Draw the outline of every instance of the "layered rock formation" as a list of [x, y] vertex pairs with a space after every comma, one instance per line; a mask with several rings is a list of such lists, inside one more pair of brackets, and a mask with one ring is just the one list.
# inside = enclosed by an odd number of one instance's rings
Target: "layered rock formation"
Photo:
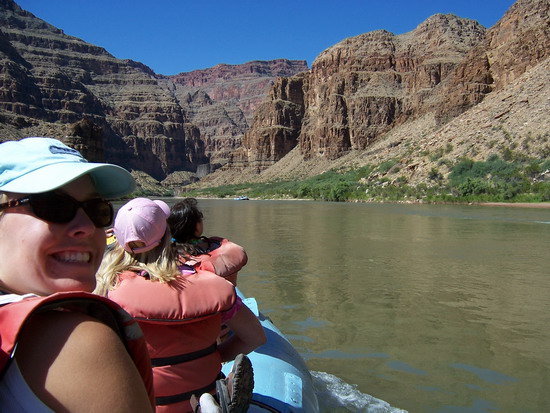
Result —
[[[243, 65], [220, 65], [215, 68], [169, 78], [155, 74], [150, 68], [138, 62], [117, 59], [102, 48], [70, 36], [23, 10], [13, 0], [0, 0], [0, 140], [43, 135], [59, 138], [77, 146], [89, 157], [117, 163], [130, 169], [141, 170], [160, 180], [177, 171], [197, 171], [201, 165], [208, 165], [212, 162], [225, 162], [232, 151], [240, 146], [242, 137], [248, 126], [246, 118], [266, 94], [275, 77], [279, 75], [293, 75], [308, 68], [304, 62], [293, 62], [281, 59], [273, 62], [253, 62]], [[206, 171], [214, 168], [202, 167]]]
[[307, 127], [303, 128], [300, 143], [301, 151], [309, 156], [321, 155], [334, 159], [349, 150], [363, 150], [397, 122], [402, 123], [423, 110], [424, 103], [433, 93], [436, 86], [447, 77], [468, 51], [482, 39], [485, 32], [484, 28], [476, 22], [451, 15], [434, 15], [409, 33], [396, 36], [385, 31], [377, 31], [346, 40], [322, 53], [314, 62], [309, 87], [306, 93], [307, 110], [305, 120]]
[[[301, 77], [278, 83], [271, 94], [272, 102], [264, 105], [264, 110], [258, 111], [252, 128], [247, 134], [244, 153], [249, 153], [250, 166], [261, 164], [261, 160], [279, 160], [293, 147], [276, 145], [278, 137], [274, 134], [270, 145], [266, 145], [266, 125], [281, 130], [292, 130], [295, 135], [292, 139], [299, 144], [303, 157], [323, 156], [329, 159], [335, 159], [350, 150], [364, 150], [380, 136], [399, 123], [403, 123], [423, 110], [425, 103], [434, 93], [436, 86], [452, 72], [470, 50], [484, 38], [485, 30], [478, 22], [449, 15], [434, 15], [409, 33], [397, 36], [382, 30], [347, 39], [321, 53], [314, 62], [311, 71]], [[298, 83], [304, 86], [300, 93], [294, 93], [293, 99], [287, 100], [287, 104], [301, 105], [302, 119], [293, 118], [287, 123], [285, 113], [289, 108], [275, 100], [286, 93], [282, 90], [274, 90], [288, 84]], [[284, 149], [274, 154], [267, 149], [274, 147]], [[247, 160], [239, 159], [238, 167], [244, 165]], [[274, 113], [266, 109], [270, 104]]]
[[[519, 0], [494, 27], [488, 31], [475, 21], [450, 15], [434, 15], [411, 32], [397, 36], [382, 30], [347, 39], [322, 52], [313, 63], [312, 70], [300, 76], [276, 82], [270, 95], [270, 100], [261, 106], [232, 165], [239, 169], [248, 165], [250, 171], [260, 172], [294, 149], [290, 146], [277, 145], [280, 136], [274, 131], [292, 131], [301, 157], [306, 161], [313, 158], [335, 160], [351, 152], [368, 153], [369, 148], [396, 128], [431, 114], [435, 120], [432, 131], [480, 102], [490, 93], [500, 90], [526, 71], [543, 61], [550, 52], [550, 13], [548, 0]], [[293, 82], [302, 84], [302, 95], [281, 103], [278, 97], [285, 94], [282, 89]], [[286, 115], [289, 106], [303, 103], [297, 117], [290, 118]], [[265, 173], [272, 178], [273, 173]], [[273, 153], [275, 147], [280, 151]]]
[[269, 92], [277, 77], [288, 77], [309, 70], [305, 61], [292, 61], [284, 59], [270, 61], [254, 61], [239, 65], [233, 65], [221, 64], [209, 69], [193, 71], [163, 78], [173, 85], [173, 93], [188, 115], [191, 122], [199, 128], [201, 133], [201, 138], [205, 143], [206, 154], [210, 157], [212, 163], [226, 163], [234, 151], [240, 147], [244, 134], [249, 128], [254, 112]]
[[68, 35], [19, 8], [12, 0], [0, 0], [0, 57], [1, 61], [0, 106], [2, 124], [21, 127], [21, 134], [35, 132], [63, 139], [69, 135], [77, 135], [73, 140], [87, 152], [89, 147], [94, 157], [118, 163], [131, 169], [143, 170], [159, 179], [178, 169], [196, 169], [197, 165], [207, 162], [197, 128], [190, 124], [184, 112], [173, 97], [159, 86], [154, 74], [149, 68], [137, 62], [116, 59], [103, 49]]
[[239, 65], [218, 64], [212, 68], [184, 73], [167, 77], [176, 84], [176, 96], [181, 97], [187, 95], [193, 95], [199, 91], [204, 92], [214, 101], [222, 103], [232, 103], [242, 111], [247, 121], [251, 121], [254, 113], [259, 104], [263, 101], [272, 84], [277, 77], [289, 77], [308, 70], [307, 61], [291, 61], [284, 58], [270, 61], [253, 61]]
[[447, 119], [463, 112], [481, 101], [490, 92], [501, 89], [515, 80], [527, 70], [545, 60], [550, 54], [550, 2], [546, 0], [518, 0], [487, 33], [483, 40], [477, 47], [473, 48], [448, 79], [438, 92], [448, 98], [438, 103], [436, 110], [438, 117], [442, 119]]
[[279, 78], [274, 85], [267, 100], [257, 110], [253, 129], [245, 134], [242, 147], [232, 153], [230, 167], [253, 167], [260, 171], [274, 164], [296, 146], [301, 129], [304, 113], [303, 81], [305, 74], [289, 78]]

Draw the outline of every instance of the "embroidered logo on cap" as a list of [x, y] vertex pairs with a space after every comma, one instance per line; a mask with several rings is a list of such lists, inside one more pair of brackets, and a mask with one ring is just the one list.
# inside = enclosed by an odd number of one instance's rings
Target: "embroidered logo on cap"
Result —
[[82, 156], [77, 150], [67, 147], [63, 147], [51, 145], [49, 149], [52, 154], [68, 154], [80, 157], [82, 157]]

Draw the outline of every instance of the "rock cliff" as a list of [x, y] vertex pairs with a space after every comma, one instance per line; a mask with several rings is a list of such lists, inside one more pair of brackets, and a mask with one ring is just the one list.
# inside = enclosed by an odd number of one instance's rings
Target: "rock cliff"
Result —
[[278, 78], [273, 87], [266, 101], [256, 110], [254, 128], [246, 133], [243, 142], [243, 146], [232, 153], [230, 167], [250, 167], [255, 168], [259, 171], [274, 164], [297, 145], [304, 114], [303, 87], [303, 76], [298, 75], [290, 78]]
[[[350, 150], [364, 150], [380, 136], [396, 125], [422, 113], [426, 102], [433, 96], [436, 86], [449, 76], [470, 50], [484, 38], [485, 30], [478, 22], [449, 15], [434, 15], [409, 33], [397, 36], [383, 30], [368, 33], [347, 39], [324, 51], [315, 59], [310, 72], [286, 82], [278, 82], [273, 88], [286, 87], [286, 83], [304, 85], [300, 93], [294, 93], [293, 100], [302, 107], [297, 116], [303, 115], [301, 120], [294, 116], [288, 124], [284, 122], [289, 117], [279, 113], [271, 113], [267, 110], [259, 110], [245, 141], [245, 150], [254, 155], [249, 160], [252, 166], [256, 166], [259, 160], [281, 159], [293, 146], [266, 145], [261, 143], [266, 140], [266, 124], [279, 129], [299, 131], [293, 140], [299, 145], [302, 155], [306, 158], [321, 156], [334, 160]], [[274, 91], [270, 94], [273, 111], [286, 111], [287, 107], [275, 101], [285, 91]], [[285, 151], [261, 153], [261, 148], [277, 147]]]
[[55, 136], [82, 150], [90, 159], [110, 161], [145, 172], [175, 189], [201, 178], [201, 185], [303, 178], [334, 167], [353, 167], [399, 158], [401, 173], [412, 182], [424, 182], [429, 170], [435, 166], [427, 154], [444, 151], [455, 158], [466, 156], [483, 158], [491, 147], [505, 146], [510, 137], [534, 156], [540, 155], [548, 122], [549, 90], [540, 80], [548, 69], [550, 49], [550, 0], [518, 0], [495, 25], [487, 30], [476, 21], [451, 15], [435, 14], [409, 33], [395, 35], [382, 29], [346, 39], [320, 53], [309, 71], [304, 61], [275, 60], [268, 62], [253, 61], [242, 65], [226, 65], [170, 76], [159, 75], [139, 62], [116, 59], [105, 50], [68, 35], [20, 8], [11, 0], [0, 0], [0, 140], [37, 136]]
[[238, 65], [219, 64], [211, 68], [184, 73], [167, 77], [177, 86], [176, 95], [181, 96], [188, 94], [192, 95], [199, 91], [203, 92], [216, 102], [233, 103], [242, 111], [247, 121], [250, 121], [257, 107], [264, 99], [270, 87], [277, 77], [289, 77], [308, 70], [307, 61], [291, 61], [284, 58], [270, 61], [254, 61]]
[[[506, 148], [520, 148], [525, 155], [546, 158], [548, 145], [550, 90], [546, 83], [550, 57], [550, 0], [518, 0], [493, 27], [487, 30], [474, 21], [447, 15], [433, 15], [411, 32], [396, 36], [385, 31], [376, 31], [345, 40], [321, 53], [313, 63], [311, 71], [289, 79], [302, 82], [302, 97], [293, 100], [303, 102], [303, 116], [300, 122], [287, 122], [277, 101], [278, 89], [285, 84], [283, 78], [275, 85], [269, 100], [262, 105], [266, 110], [259, 110], [233, 165], [237, 173], [228, 168], [205, 179], [203, 185], [223, 184], [239, 175], [240, 180], [258, 182], [286, 179], [299, 179], [321, 173], [327, 169], [356, 167], [399, 159], [399, 166], [395, 168], [402, 178], [412, 183], [429, 182], [428, 175], [431, 170], [439, 168], [446, 173], [445, 166], [463, 156], [483, 161], [490, 154]], [[279, 161], [274, 165], [257, 161], [274, 157], [268, 149], [277, 146], [266, 144], [266, 124], [273, 129], [300, 129], [295, 148], [286, 148], [275, 156]], [[442, 162], [442, 154], [447, 154], [450, 158]]]
[[292, 61], [284, 59], [270, 61], [254, 61], [238, 65], [220, 64], [208, 69], [194, 71], [167, 77], [162, 77], [173, 85], [173, 93], [188, 115], [191, 122], [197, 126], [201, 133], [201, 138], [205, 143], [206, 154], [210, 157], [212, 163], [226, 163], [234, 151], [241, 147], [243, 135], [248, 130], [254, 113], [269, 92], [277, 77], [288, 77], [309, 70], [305, 61]]
[[438, 91], [439, 95], [446, 96], [445, 100], [438, 102], [436, 110], [439, 119], [448, 119], [461, 113], [483, 100], [487, 94], [501, 89], [512, 82], [528, 70], [546, 59], [550, 54], [550, 2], [546, 0], [518, 0], [487, 33], [482, 42], [472, 49]]
[[[278, 179], [273, 162], [283, 159], [288, 153], [295, 160], [298, 152], [301, 160], [294, 168], [315, 171], [307, 162], [318, 158], [319, 163], [329, 167], [323, 160], [334, 161], [347, 155], [365, 158], [376, 141], [385, 141], [392, 131], [415, 124], [420, 119], [430, 119], [429, 126], [422, 131], [424, 136], [437, 131], [448, 122], [483, 101], [485, 97], [508, 86], [530, 69], [545, 61], [550, 52], [550, 2], [546, 0], [518, 0], [495, 26], [487, 30], [475, 21], [451, 15], [434, 15], [407, 34], [397, 35], [381, 30], [346, 39], [321, 53], [313, 63], [311, 71], [275, 83], [267, 101], [262, 104], [256, 113], [251, 129], [247, 132], [241, 149], [235, 153], [231, 166], [251, 174], [247, 179], [262, 180], [262, 176], [271, 179]], [[280, 100], [289, 84], [300, 85], [291, 99]], [[293, 137], [284, 142], [296, 142], [296, 146], [279, 144], [283, 132]], [[397, 155], [399, 143], [389, 145]], [[300, 108], [293, 111], [294, 116], [288, 116], [289, 108]], [[388, 158], [392, 157], [391, 150], [386, 153]]]

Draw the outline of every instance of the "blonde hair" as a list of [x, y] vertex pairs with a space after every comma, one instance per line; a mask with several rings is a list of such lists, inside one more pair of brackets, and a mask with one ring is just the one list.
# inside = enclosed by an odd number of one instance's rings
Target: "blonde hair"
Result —
[[120, 244], [116, 243], [114, 247], [106, 252], [99, 269], [96, 275], [97, 283], [94, 293], [107, 297], [108, 292], [114, 289], [118, 286], [119, 279], [119, 274], [125, 271], [147, 272], [150, 280], [156, 282], [169, 282], [175, 280], [180, 273], [178, 255], [176, 249], [172, 246], [170, 233], [167, 230], [161, 242], [155, 249], [143, 253], [135, 254], [127, 252]]
[[[1, 193], [0, 191], [0, 203], [4, 203], [8, 201], [9, 199], [8, 195], [5, 193]], [[3, 210], [0, 210], [0, 216], [2, 216], [4, 212]]]

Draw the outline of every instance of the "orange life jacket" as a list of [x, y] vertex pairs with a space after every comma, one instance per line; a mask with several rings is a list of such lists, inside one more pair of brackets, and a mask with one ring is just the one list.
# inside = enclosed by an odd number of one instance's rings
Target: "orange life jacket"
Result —
[[34, 314], [60, 309], [83, 313], [100, 320], [115, 330], [121, 338], [129, 354], [132, 358], [141, 376], [149, 395], [152, 407], [154, 407], [153, 379], [150, 360], [142, 333], [137, 324], [130, 316], [116, 304], [107, 298], [84, 292], [62, 292], [43, 297], [36, 296], [25, 298], [20, 301], [6, 303], [0, 306], [0, 378], [4, 374], [11, 361], [11, 357], [23, 327], [30, 317]]
[[118, 303], [135, 318], [143, 331], [153, 366], [154, 386], [158, 413], [191, 411], [189, 400], [192, 395], [215, 391], [215, 384], [221, 370], [221, 357], [217, 349], [216, 340], [220, 332], [222, 313], [231, 309], [236, 299], [235, 287], [230, 283], [210, 272], [199, 270], [193, 274], [180, 276], [175, 280], [168, 283], [154, 282], [129, 270], [119, 274], [119, 286], [109, 293], [109, 298]]
[[210, 244], [219, 245], [217, 248], [210, 250], [205, 254], [193, 257], [193, 261], [197, 262], [197, 268], [212, 272], [230, 281], [233, 285], [237, 285], [237, 279], [238, 271], [247, 264], [248, 258], [244, 248], [226, 239], [218, 237], [209, 237]]

